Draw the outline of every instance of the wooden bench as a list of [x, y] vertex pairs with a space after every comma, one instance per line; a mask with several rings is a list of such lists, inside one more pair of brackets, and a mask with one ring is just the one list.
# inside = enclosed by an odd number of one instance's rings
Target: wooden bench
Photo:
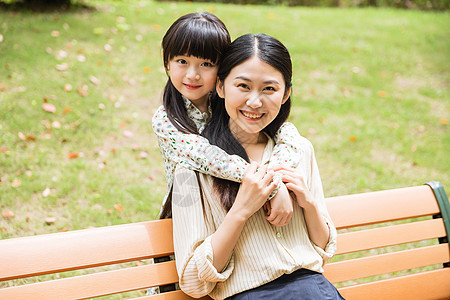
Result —
[[[327, 203], [331, 215], [339, 231], [337, 256], [326, 267], [325, 276], [332, 282], [338, 285], [340, 291], [346, 299], [450, 299], [449, 235], [450, 225], [450, 212], [448, 199], [442, 186], [435, 181], [426, 185], [399, 189], [328, 198]], [[166, 256], [173, 253], [171, 220], [157, 220], [146, 222], [4, 240], [0, 240], [0, 299], [83, 299], [121, 293], [174, 283], [178, 280], [174, 261], [152, 264], [145, 261], [152, 258]], [[139, 297], [138, 299], [191, 299], [179, 290], [156, 295]], [[418, 273], [403, 275], [404, 270], [414, 269]], [[44, 275], [52, 280], [42, 281], [42, 277], [31, 276]], [[353, 284], [346, 286], [340, 283], [349, 281]], [[395, 276], [384, 275], [400, 271]], [[370, 281], [366, 283], [355, 283], [355, 281]], [[109, 271], [102, 270], [110, 265]]]

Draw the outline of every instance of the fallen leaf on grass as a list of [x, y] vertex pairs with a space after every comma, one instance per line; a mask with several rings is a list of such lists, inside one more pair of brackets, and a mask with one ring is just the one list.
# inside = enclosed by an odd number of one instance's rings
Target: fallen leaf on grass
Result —
[[6, 208], [6, 209], [3, 210], [2, 215], [4, 218], [9, 219], [14, 218], [15, 215], [14, 212]]
[[26, 139], [26, 137], [22, 132], [18, 132], [18, 135], [19, 139], [24, 140]]
[[357, 141], [357, 137], [355, 136], [351, 136], [349, 139], [350, 142], [356, 142]]
[[71, 110], [71, 108], [70, 107], [66, 107], [63, 111], [63, 114], [66, 114], [70, 112]]
[[144, 71], [145, 73], [149, 73], [151, 70], [151, 68], [149, 67], [144, 67]]
[[43, 197], [48, 197], [49, 196], [51, 192], [50, 188], [47, 187], [43, 192], [43, 194], [42, 192]]
[[8, 152], [8, 148], [6, 147], [0, 147], [0, 153], [3, 152]]
[[56, 65], [56, 69], [59, 71], [64, 71], [68, 69], [69, 67], [70, 66], [66, 63], [64, 63]]
[[21, 185], [21, 181], [20, 180], [16, 178], [16, 180], [15, 178], [11, 184], [12, 187], [19, 187]]
[[446, 118], [441, 118], [440, 120], [440, 124], [445, 125], [449, 124], [448, 123], [448, 119]]
[[379, 97], [385, 98], [387, 95], [388, 94], [384, 91], [378, 91], [377, 93]]
[[2, 91], [6, 90], [6, 85], [0, 85], [0, 91]]
[[71, 159], [75, 159], [79, 157], [79, 154], [77, 153], [68, 153], [68, 158]]
[[133, 132], [126, 130], [123, 131], [123, 136], [128, 138], [132, 138], [133, 136]]
[[55, 223], [56, 222], [56, 218], [54, 217], [47, 217], [46, 219], [45, 217], [45, 222], [47, 225], [51, 225]]
[[70, 84], [65, 84], [64, 86], [64, 90], [68, 92], [72, 90], [72, 85]]
[[51, 36], [54, 37], [59, 37], [60, 36], [60, 32], [56, 30], [54, 30], [51, 32]]
[[92, 74], [91, 76], [90, 74], [89, 79], [94, 85], [98, 85], [100, 84], [100, 80], [94, 76]]
[[124, 210], [123, 206], [122, 206], [119, 204], [115, 204], [114, 207], [118, 212], [123, 212]]
[[88, 87], [87, 85], [83, 85], [83, 86], [79, 88], [77, 92], [78, 92], [79, 95], [83, 97], [87, 97], [88, 95]]
[[56, 108], [53, 104], [47, 103], [43, 103], [42, 107], [45, 111], [49, 112], [54, 113], [56, 112]]

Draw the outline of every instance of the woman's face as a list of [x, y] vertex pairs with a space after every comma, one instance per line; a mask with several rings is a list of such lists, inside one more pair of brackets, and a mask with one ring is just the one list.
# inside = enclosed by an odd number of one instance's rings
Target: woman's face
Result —
[[282, 104], [288, 99], [291, 90], [285, 91], [285, 82], [282, 73], [270, 65], [264, 62], [256, 56], [254, 56], [233, 68], [223, 82], [218, 81], [216, 88], [219, 96], [225, 99], [225, 107], [230, 119], [229, 128], [237, 140], [241, 142], [243, 137], [247, 141], [252, 134], [256, 139], [263, 129], [274, 120], [278, 113]]

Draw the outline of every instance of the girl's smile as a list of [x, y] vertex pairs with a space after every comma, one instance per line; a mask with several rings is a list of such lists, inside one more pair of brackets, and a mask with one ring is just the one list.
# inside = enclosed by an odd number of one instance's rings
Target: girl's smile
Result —
[[168, 63], [167, 68], [171, 80], [174, 86], [180, 93], [191, 101], [197, 108], [201, 110], [207, 106], [208, 95], [210, 91], [214, 89], [216, 81], [217, 71], [217, 66], [207, 59], [192, 56], [180, 55], [171, 58]]

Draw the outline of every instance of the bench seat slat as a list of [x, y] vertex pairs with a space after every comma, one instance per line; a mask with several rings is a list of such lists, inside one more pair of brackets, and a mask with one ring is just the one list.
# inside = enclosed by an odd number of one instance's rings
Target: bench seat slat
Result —
[[133, 299], [136, 300], [192, 300], [196, 299], [205, 300], [209, 300], [213, 299], [208, 296], [203, 297], [199, 298], [193, 298], [183, 293], [182, 291], [178, 290], [179, 291], [166, 292], [161, 294], [146, 296]]
[[342, 254], [359, 251], [395, 245], [414, 242], [429, 239], [444, 237], [446, 236], [445, 226], [441, 218], [403, 224], [352, 232], [344, 233], [338, 235], [337, 250], [336, 254]]
[[[4, 240], [0, 249], [0, 279], [5, 280], [72, 270], [149, 258], [166, 255], [173, 253], [172, 230], [171, 220], [160, 220], [156, 221], [128, 224], [51, 234]], [[22, 262], [17, 265], [17, 261]]]
[[47, 300], [58, 299], [73, 299], [77, 298], [82, 299], [107, 295], [135, 290], [144, 289], [150, 286], [158, 286], [178, 282], [178, 277], [175, 264], [175, 260], [163, 263], [153, 264], [91, 274], [68, 278], [54, 280], [15, 287], [0, 289], [0, 299], [37, 299]]
[[450, 299], [450, 268], [436, 270], [393, 278], [348, 287], [340, 288], [339, 290], [343, 297], [350, 300], [353, 299], [375, 300], [386, 299], [397, 299], [420, 300], [428, 299], [439, 300], [446, 300]]
[[335, 283], [378, 275], [426, 266], [448, 262], [450, 259], [448, 242], [442, 244], [394, 252], [344, 261], [332, 263], [326, 265], [324, 274], [330, 282]]
[[349, 227], [368, 225], [378, 223], [438, 214], [440, 210], [430, 186], [425, 185], [419, 186], [351, 195], [327, 198], [326, 203], [332, 219], [337, 229]]

